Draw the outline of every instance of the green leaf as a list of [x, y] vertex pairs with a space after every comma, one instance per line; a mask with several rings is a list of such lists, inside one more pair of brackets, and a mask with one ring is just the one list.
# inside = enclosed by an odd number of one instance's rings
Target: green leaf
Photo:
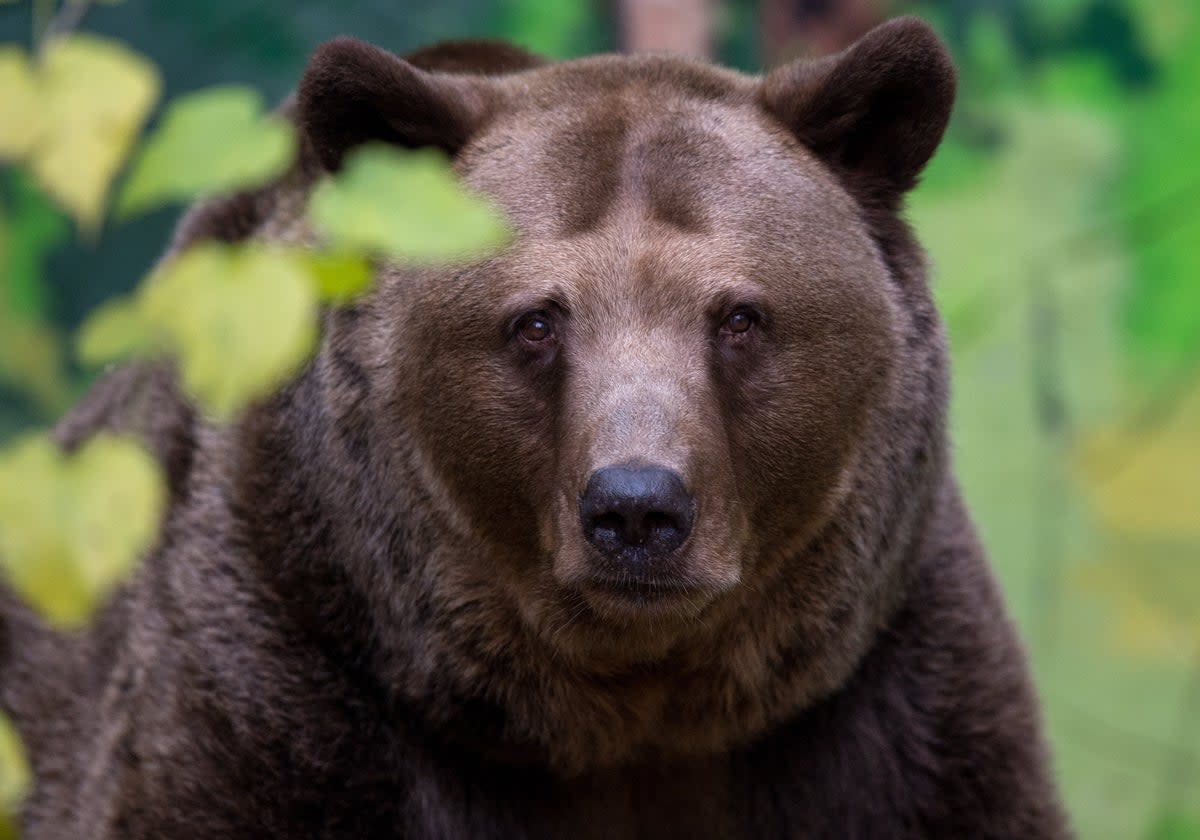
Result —
[[205, 244], [189, 250], [161, 268], [144, 286], [139, 305], [141, 317], [153, 334], [163, 336], [178, 359], [184, 385], [213, 414], [226, 419], [253, 400], [266, 397], [292, 375], [310, 355], [316, 340], [317, 300], [302, 258], [286, 251], [258, 245], [235, 247]]
[[336, 253], [314, 252], [305, 259], [317, 294], [320, 300], [336, 304], [349, 302], [365, 291], [373, 280], [373, 273], [368, 260], [355, 255]]
[[385, 146], [367, 146], [352, 155], [340, 175], [321, 184], [315, 191], [309, 206], [310, 217], [318, 229], [340, 250], [362, 252], [412, 264], [449, 263], [477, 259], [506, 244], [510, 234], [501, 214], [483, 199], [467, 192], [455, 177], [445, 156], [433, 150], [408, 152]]
[[116, 42], [84, 35], [72, 35], [49, 44], [38, 71], [38, 100], [30, 119], [38, 124], [37, 140], [30, 151], [28, 163], [37, 180], [58, 203], [69, 211], [86, 231], [96, 231], [101, 220], [110, 182], [123, 162], [143, 122], [158, 95], [160, 81], [155, 65]]
[[82, 326], [76, 340], [77, 356], [87, 365], [98, 366], [134, 355], [145, 354], [161, 348], [161, 343], [154, 340], [152, 329], [146, 322], [137, 299], [119, 298], [108, 301], [91, 314]]
[[63, 627], [77, 626], [86, 621], [99, 601], [125, 576], [156, 534], [165, 501], [163, 480], [156, 459], [128, 439], [97, 437], [72, 456], [65, 455], [45, 436], [27, 436], [0, 453], [0, 560], [12, 585], [45, 616]]
[[170, 201], [191, 199], [209, 193], [234, 191], [258, 186], [281, 174], [293, 158], [296, 142], [292, 127], [285, 121], [263, 113], [261, 98], [254, 90], [239, 85], [213, 88], [178, 98], [169, 107], [160, 126], [145, 144], [122, 191], [118, 204], [118, 213], [124, 217]]

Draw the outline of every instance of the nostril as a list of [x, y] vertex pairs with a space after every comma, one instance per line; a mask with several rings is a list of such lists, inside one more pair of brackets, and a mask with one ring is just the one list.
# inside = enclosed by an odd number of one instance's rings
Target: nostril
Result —
[[649, 530], [657, 530], [660, 528], [672, 528], [677, 527], [677, 519], [670, 514], [662, 514], [658, 511], [652, 510], [647, 515], [642, 518], [642, 523]]
[[619, 514], [610, 512], [594, 517], [592, 523], [592, 530], [598, 535], [613, 538], [618, 538], [625, 528], [625, 518]]
[[673, 515], [656, 511], [651, 511], [644, 516], [642, 522], [643, 530], [647, 535], [664, 534], [678, 530], [678, 520]]

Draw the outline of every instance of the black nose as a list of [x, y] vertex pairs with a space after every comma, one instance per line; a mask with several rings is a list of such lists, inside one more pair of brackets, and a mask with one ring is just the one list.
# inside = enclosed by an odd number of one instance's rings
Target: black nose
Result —
[[693, 516], [693, 500], [677, 473], [661, 467], [614, 466], [601, 469], [592, 474], [580, 499], [580, 518], [585, 538], [608, 557], [625, 561], [664, 555], [679, 547], [686, 539], [691, 529]]

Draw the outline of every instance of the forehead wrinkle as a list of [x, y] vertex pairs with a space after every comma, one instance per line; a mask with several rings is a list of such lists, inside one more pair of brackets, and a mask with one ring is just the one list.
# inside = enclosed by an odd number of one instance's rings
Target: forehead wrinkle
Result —
[[561, 233], [569, 236], [591, 230], [599, 225], [607, 215], [620, 188], [622, 162], [633, 117], [624, 99], [617, 95], [609, 95], [577, 112], [567, 112], [565, 124], [547, 138], [541, 153], [548, 177], [546, 182], [552, 189]]
[[[774, 288], [800, 277], [820, 277], [847, 265], [847, 234], [860, 249], [866, 236], [856, 204], [819, 162], [788, 138], [781, 138], [751, 105], [698, 103], [663, 96], [647, 102], [629, 102], [629, 90], [580, 97], [580, 104], [559, 107], [550, 112], [515, 112], [498, 121], [480, 142], [465, 175], [469, 186], [492, 196], [511, 215], [521, 243], [545, 245], [540, 262], [550, 270], [589, 276], [585, 283], [566, 283], [568, 297], [606, 297], [605, 308], [615, 310], [649, 284], [676, 306], [695, 309], [696, 295], [720, 292], [695, 283], [716, 281], [738, 266], [743, 276]], [[648, 275], [632, 286], [632, 255], [645, 249], [675, 253], [658, 276]], [[663, 212], [663, 196], [677, 182], [687, 189], [685, 214]], [[782, 252], [798, 270], [794, 277], [771, 277], [770, 267]], [[596, 131], [608, 131], [606, 142], [591, 144]], [[682, 274], [687, 282], [651, 283]], [[564, 219], [574, 232], [563, 235]], [[536, 277], [542, 266], [529, 265]]]
[[619, 89], [581, 90], [573, 102], [549, 108], [522, 107], [501, 116], [470, 146], [459, 168], [469, 185], [493, 197], [523, 235], [548, 238], [578, 236], [600, 228], [626, 204], [636, 205], [646, 222], [699, 232], [717, 229], [734, 204], [757, 203], [748, 182], [760, 181], [773, 167], [794, 168], [798, 162], [772, 133], [752, 105], [700, 102], [664, 90], [633, 84]]
[[602, 94], [585, 104], [541, 115], [554, 125], [536, 145], [537, 173], [534, 182], [542, 187], [547, 213], [559, 235], [575, 236], [601, 227], [620, 204], [630, 202], [642, 207], [645, 217], [686, 230], [701, 231], [708, 228], [708, 205], [713, 203], [711, 184], [725, 180], [736, 155], [720, 133], [729, 119], [699, 110], [695, 104], [660, 95], [656, 100], [638, 99], [644, 91], [633, 89]]
[[722, 183], [734, 162], [736, 156], [725, 138], [701, 122], [692, 110], [678, 109], [662, 114], [640, 128], [639, 136], [630, 142], [621, 176], [630, 201], [637, 203], [647, 218], [687, 232], [707, 232], [711, 227], [711, 207], [715, 193], [713, 186]]

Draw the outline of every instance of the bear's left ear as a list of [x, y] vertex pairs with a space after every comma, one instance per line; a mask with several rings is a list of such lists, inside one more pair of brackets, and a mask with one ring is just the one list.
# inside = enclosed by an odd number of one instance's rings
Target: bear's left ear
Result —
[[943, 44], [927, 24], [909, 16], [880, 25], [843, 52], [815, 61], [796, 61], [770, 73], [762, 82], [758, 93], [763, 107], [786, 125], [800, 141], [826, 161], [861, 198], [894, 206], [905, 191], [911, 189], [941, 140], [952, 109], [956, 84], [954, 66]]
[[494, 111], [493, 90], [486, 76], [430, 72], [388, 52], [344, 35], [322, 45], [313, 53], [297, 91], [297, 121], [323, 165], [331, 171], [339, 168], [345, 155], [356, 146], [369, 141], [387, 142], [412, 148], [432, 145], [454, 156], [478, 130]]

